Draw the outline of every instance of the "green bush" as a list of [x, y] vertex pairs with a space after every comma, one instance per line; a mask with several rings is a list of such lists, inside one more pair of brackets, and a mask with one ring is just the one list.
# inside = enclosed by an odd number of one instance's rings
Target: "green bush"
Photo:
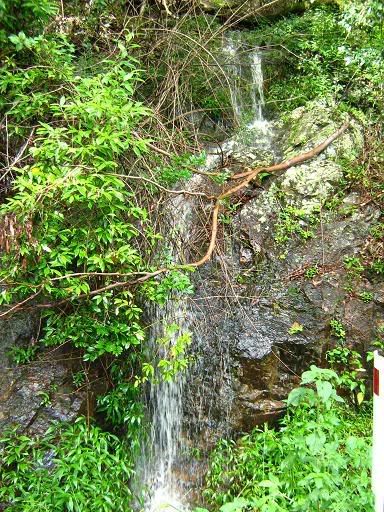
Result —
[[293, 15], [271, 24], [267, 23], [257, 31], [249, 33], [253, 44], [270, 45], [275, 52], [280, 65], [272, 67], [272, 75], [268, 81], [267, 101], [274, 111], [289, 111], [313, 99], [320, 98], [327, 99], [332, 102], [336, 100], [340, 107], [370, 110], [380, 116], [383, 104], [382, 83], [384, 79], [383, 40], [383, 6], [381, 1], [375, 0], [364, 1], [360, 0], [346, 0], [340, 9], [328, 6], [311, 8], [301, 16]]
[[336, 388], [341, 384], [337, 374], [331, 370], [322, 369], [312, 366], [311, 370], [303, 373], [301, 386], [291, 392], [287, 401], [288, 411], [278, 431], [265, 426], [264, 430], [257, 430], [237, 441], [222, 441], [212, 454], [205, 495], [208, 505], [220, 508], [221, 512], [232, 512], [251, 509], [260, 512], [304, 511], [344, 512], [348, 510], [373, 510], [373, 500], [370, 485], [370, 465], [371, 425], [370, 410], [368, 406], [358, 414], [351, 410], [336, 393]]
[[10, 512], [112, 512], [125, 512], [131, 510], [132, 496], [128, 483], [133, 474], [132, 463], [129, 457], [130, 450], [123, 441], [93, 425], [87, 425], [85, 418], [79, 418], [74, 425], [52, 427], [42, 439], [37, 439], [20, 434], [15, 430], [5, 435], [0, 441], [0, 456], [1, 460], [0, 471], [0, 502], [6, 503]]
[[0, 41], [2, 50], [7, 44], [11, 43], [15, 45], [19, 44], [21, 47], [28, 46], [32, 40], [28, 36], [34, 35], [36, 31], [42, 28], [57, 11], [57, 2], [54, 0], [0, 0]]
[[[130, 439], [136, 438], [142, 414], [136, 402], [139, 391], [134, 386], [142, 377], [142, 350], [146, 337], [140, 304], [150, 301], [163, 305], [172, 291], [191, 292], [188, 274], [177, 269], [151, 279], [145, 277], [159, 266], [174, 263], [163, 258], [160, 250], [155, 263], [153, 254], [161, 237], [150, 220], [146, 206], [156, 191], [152, 181], [139, 180], [144, 166], [136, 165], [136, 181], [128, 179], [134, 164], [148, 156], [150, 139], [136, 132], [141, 124], [152, 120], [152, 111], [135, 98], [136, 88], [141, 79], [137, 61], [132, 56], [131, 35], [123, 31], [120, 38], [113, 39], [113, 51], [107, 55], [95, 48], [91, 65], [79, 66], [74, 46], [66, 36], [51, 33], [47, 31], [28, 40], [19, 35], [12, 36], [4, 65], [0, 71], [0, 110], [8, 122], [4, 150], [17, 155], [20, 147], [25, 149], [19, 163], [4, 173], [12, 179], [9, 192], [0, 207], [0, 228], [6, 233], [0, 242], [1, 282], [0, 305], [15, 312], [19, 306], [37, 306], [42, 312], [41, 336], [32, 353], [14, 353], [15, 360], [25, 364], [40, 348], [67, 345], [77, 350], [89, 368], [99, 364], [110, 371], [107, 380], [110, 387], [105, 397], [99, 397], [99, 409], [114, 428], [130, 430]], [[197, 158], [185, 155], [160, 162], [157, 178], [167, 184], [191, 174], [188, 167], [199, 162]], [[38, 27], [49, 19], [31, 7]], [[180, 364], [180, 360], [170, 357], [168, 375]], [[122, 371], [111, 373], [117, 364]], [[36, 2], [30, 1], [22, 5], [35, 6]]]

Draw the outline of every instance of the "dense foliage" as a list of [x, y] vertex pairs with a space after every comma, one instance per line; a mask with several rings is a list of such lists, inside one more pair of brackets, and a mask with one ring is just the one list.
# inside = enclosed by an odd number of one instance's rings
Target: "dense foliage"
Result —
[[109, 511], [124, 512], [130, 509], [132, 502], [132, 495], [128, 484], [133, 472], [129, 448], [126, 444], [112, 434], [104, 432], [94, 425], [88, 425], [83, 418], [79, 418], [74, 425], [53, 426], [41, 440], [19, 434], [15, 431], [10, 432], [1, 439], [0, 446], [2, 463], [0, 467], [0, 501], [12, 503], [7, 510], [24, 512], [41, 511], [51, 512], [64, 511], [90, 512], [97, 510], [105, 512]]
[[272, 66], [269, 82], [268, 99], [271, 109], [275, 111], [288, 111], [314, 98], [322, 98], [331, 102], [337, 102], [341, 108], [356, 109], [360, 111], [373, 111], [376, 117], [381, 115], [384, 98], [382, 86], [384, 79], [383, 49], [384, 41], [383, 29], [384, 17], [383, 3], [377, 0], [344, 2], [341, 8], [327, 5], [309, 10], [301, 16], [291, 16], [272, 24], [267, 23], [258, 30], [250, 33], [251, 42], [263, 45], [271, 45], [272, 51], [271, 59], [277, 59], [281, 65], [277, 68]]
[[[156, 190], [152, 184], [146, 194], [145, 186], [130, 182], [128, 166], [148, 151], [148, 140], [134, 131], [140, 122], [150, 118], [151, 111], [133, 98], [136, 84], [140, 79], [136, 61], [131, 57], [130, 35], [125, 32], [114, 43], [113, 54], [107, 57], [102, 50], [94, 55], [98, 62], [88, 68], [79, 69], [75, 57], [75, 48], [66, 36], [49, 33], [30, 36], [8, 36], [11, 47], [0, 75], [0, 87], [3, 93], [2, 108], [7, 120], [7, 149], [19, 142], [21, 147], [15, 158], [26, 164], [19, 168], [8, 159], [9, 167], [5, 174], [13, 177], [12, 192], [1, 207], [2, 229], [1, 278], [6, 285], [1, 292], [1, 303], [22, 306], [38, 301], [44, 320], [40, 343], [44, 346], [59, 346], [69, 343], [81, 352], [84, 361], [94, 362], [104, 356], [113, 386], [109, 402], [105, 396], [101, 401], [101, 407], [113, 424], [120, 425], [135, 422], [129, 413], [138, 414], [136, 405], [127, 406], [137, 396], [135, 374], [140, 375], [140, 347], [146, 336], [141, 320], [143, 300], [163, 303], [171, 290], [190, 290], [188, 278], [176, 270], [152, 280], [151, 273], [159, 265], [170, 262], [158, 251], [153, 267], [153, 252], [161, 236], [155, 232], [144, 203]], [[37, 19], [55, 10], [37, 3], [34, 9], [28, 4]], [[160, 165], [158, 172], [160, 181], [166, 168]], [[6, 15], [17, 25], [17, 20], [7, 10]], [[167, 172], [177, 174], [177, 163]], [[181, 352], [174, 358], [177, 365], [182, 356]], [[122, 364], [111, 363], [119, 356]], [[124, 395], [125, 399], [117, 402], [115, 397]], [[26, 148], [33, 138], [32, 148]]]
[[[148, 359], [148, 331], [143, 312], [143, 304], [163, 305], [171, 295], [192, 292], [187, 266], [175, 266], [167, 240], [159, 233], [157, 206], [161, 193], [189, 176], [202, 159], [190, 153], [197, 147], [191, 113], [202, 111], [210, 120], [229, 119], [230, 96], [217, 53], [226, 27], [204, 15], [168, 18], [163, 25], [144, 18], [128, 26], [125, 1], [59, 2], [52, 0], [0, 0], [0, 111], [1, 117], [0, 296], [1, 314], [36, 311], [42, 314], [41, 330], [35, 344], [13, 349], [14, 362], [25, 365], [48, 347], [69, 346], [81, 363], [73, 378], [75, 386], [85, 383], [92, 368], [102, 368], [108, 390], [98, 397], [97, 412], [106, 431], [82, 418], [73, 425], [54, 426], [42, 440], [11, 432], [0, 441], [0, 502], [10, 504], [9, 511], [128, 511], [133, 503], [128, 483], [133, 473], [133, 455], [143, 430], [142, 409], [138, 396], [148, 381], [170, 380], [189, 363], [185, 354], [192, 337], [174, 324], [162, 326], [163, 334], [157, 341], [167, 355], [155, 363]], [[256, 432], [237, 443], [223, 441], [213, 455], [206, 498], [213, 507], [221, 506], [224, 512], [246, 508], [258, 510], [368, 510], [372, 503], [368, 490], [368, 420], [351, 413], [336, 394], [336, 385], [355, 391], [353, 403], [359, 405], [366, 389], [353, 372], [344, 370], [340, 379], [331, 371], [313, 369], [305, 374], [303, 384], [315, 384], [315, 388], [303, 386], [289, 396], [290, 409], [281, 429]], [[302, 15], [260, 24], [256, 31], [249, 31], [251, 43], [279, 46], [279, 74], [270, 78], [267, 99], [275, 112], [289, 110], [314, 98], [324, 98], [363, 117], [360, 108], [377, 121], [383, 106], [383, 9], [380, 0], [346, 2], [343, 8], [312, 9]], [[339, 370], [342, 364], [361, 360], [342, 346], [329, 355], [329, 363]], [[277, 233], [283, 244], [292, 212], [287, 211], [283, 229]], [[377, 272], [383, 273], [382, 259], [372, 256]], [[136, 27], [138, 36], [133, 36], [127, 27]], [[293, 229], [302, 229], [299, 217]], [[357, 436], [358, 426], [365, 435]]]
[[288, 398], [288, 413], [277, 430], [266, 427], [242, 438], [237, 442], [223, 440], [212, 454], [205, 495], [209, 504], [220, 507], [220, 512], [232, 512], [250, 509], [265, 512], [316, 510], [320, 511], [373, 510], [372, 495], [370, 487], [370, 464], [371, 423], [369, 407], [358, 414], [352, 411], [336, 391], [341, 382], [335, 371], [313, 367], [302, 375], [302, 385], [292, 391]]

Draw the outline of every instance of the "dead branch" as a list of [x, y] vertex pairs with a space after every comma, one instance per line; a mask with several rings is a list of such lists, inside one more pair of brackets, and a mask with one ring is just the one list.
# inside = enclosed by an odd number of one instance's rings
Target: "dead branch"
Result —
[[208, 261], [211, 257], [216, 244], [218, 225], [218, 217], [221, 204], [224, 199], [232, 195], [238, 191], [246, 187], [253, 180], [257, 177], [260, 172], [271, 172], [283, 171], [313, 158], [322, 152], [348, 128], [349, 124], [350, 123], [346, 122], [335, 132], [322, 143], [311, 150], [281, 163], [267, 167], [261, 167], [245, 172], [245, 179], [241, 182], [218, 196], [212, 213], [212, 224], [210, 244], [206, 253], [201, 259], [191, 264], [194, 267], [199, 267]]
[[12, 162], [9, 162], [9, 152], [8, 147], [9, 143], [8, 132], [7, 135], [6, 145], [7, 147], [7, 166], [2, 169], [2, 174], [0, 178], [1, 182], [8, 174], [12, 172], [12, 171], [22, 159], [23, 155], [30, 144], [33, 138], [35, 127], [33, 127], [25, 143], [21, 146]]

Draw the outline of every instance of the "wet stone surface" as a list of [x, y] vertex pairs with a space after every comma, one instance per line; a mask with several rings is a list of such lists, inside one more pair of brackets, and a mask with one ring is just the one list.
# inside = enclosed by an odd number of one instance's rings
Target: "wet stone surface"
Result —
[[36, 361], [25, 365], [17, 366], [12, 363], [9, 352], [13, 347], [24, 347], [33, 344], [39, 328], [39, 319], [29, 315], [22, 315], [0, 322], [0, 434], [12, 426], [18, 426], [22, 432], [30, 434], [43, 435], [53, 421], [72, 421], [80, 414], [85, 412], [86, 392], [74, 391], [72, 383], [72, 370], [70, 365], [62, 362], [67, 356], [61, 351], [55, 351], [52, 355], [44, 354]]
[[[197, 349], [195, 369], [191, 371], [188, 395], [185, 400], [185, 425], [195, 425], [195, 438], [203, 449], [209, 449], [220, 437], [238, 435], [268, 421], [274, 422], [284, 411], [284, 401], [292, 388], [298, 385], [301, 373], [312, 364], [324, 365], [327, 350], [334, 347], [337, 342], [330, 329], [330, 321], [337, 318], [347, 329], [346, 345], [362, 353], [369, 348], [383, 320], [383, 282], [367, 271], [357, 276], [350, 275], [344, 263], [345, 257], [364, 258], [371, 228], [379, 219], [380, 211], [373, 203], [367, 204], [356, 190], [342, 199], [340, 207], [350, 213], [344, 214], [325, 208], [326, 202], [333, 198], [338, 189], [343, 170], [336, 161], [339, 156], [351, 159], [362, 147], [361, 129], [354, 125], [322, 155], [281, 175], [270, 179], [244, 204], [239, 207], [231, 225], [226, 230], [215, 258], [194, 275], [196, 293], [189, 303], [193, 318], [194, 345]], [[325, 105], [314, 105], [312, 114], [303, 109], [294, 110], [290, 123], [293, 133], [280, 142], [282, 153], [289, 157], [304, 151], [325, 139], [341, 124], [331, 120], [332, 109]], [[276, 240], [279, 213], [288, 206], [304, 212], [298, 226], [312, 230], [312, 235], [306, 240], [293, 231], [283, 243]], [[372, 294], [372, 301], [365, 302], [358, 296], [364, 290]], [[309, 226], [304, 215], [312, 215], [314, 219]], [[312, 277], [305, 272], [312, 268], [317, 269]]]
[[[186, 404], [188, 422], [197, 418], [210, 432], [215, 431], [214, 437], [247, 431], [267, 421], [273, 421], [280, 416], [284, 408], [283, 402], [290, 390], [298, 384], [300, 375], [312, 364], [325, 364], [325, 352], [337, 343], [330, 331], [330, 320], [338, 318], [347, 328], [347, 344], [360, 351], [366, 350], [374, 338], [384, 313], [382, 297], [383, 283], [368, 280], [370, 276], [361, 276], [354, 285], [357, 290], [369, 290], [375, 298], [367, 304], [348, 290], [349, 278], [342, 262], [346, 255], [356, 255], [364, 247], [371, 223], [378, 216], [369, 208], [352, 221], [336, 220], [323, 226], [323, 239], [319, 235], [308, 241], [294, 240], [288, 244], [286, 258], [279, 259], [280, 247], [271, 239], [273, 232], [263, 242], [264, 252], [255, 256], [256, 266], [252, 263], [245, 269], [240, 265], [241, 249], [225, 260], [226, 279], [220, 280], [220, 261], [213, 262], [210, 269], [200, 273], [196, 281], [197, 293], [192, 301], [195, 312], [195, 341], [199, 347], [197, 371], [191, 377], [192, 400]], [[307, 278], [304, 270], [317, 263], [321, 269], [318, 276]], [[204, 444], [214, 442], [203, 428], [200, 433]], [[295, 323], [303, 330], [295, 333], [290, 330]], [[251, 232], [252, 226], [242, 225], [243, 231]]]

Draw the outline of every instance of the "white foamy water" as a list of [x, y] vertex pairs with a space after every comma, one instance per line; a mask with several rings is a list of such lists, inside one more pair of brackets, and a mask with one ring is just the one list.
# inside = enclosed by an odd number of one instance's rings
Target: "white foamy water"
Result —
[[[145, 506], [145, 512], [188, 510], [188, 505], [182, 495], [183, 491], [174, 470], [180, 467], [179, 461], [182, 441], [182, 430], [184, 387], [186, 380], [186, 372], [179, 372], [169, 381], [165, 381], [159, 378], [159, 382], [151, 386], [149, 394], [149, 406], [151, 414], [151, 421], [150, 442], [145, 451], [144, 460], [140, 462], [144, 469], [138, 473], [143, 473], [145, 483], [148, 488], [148, 494]], [[179, 336], [189, 332], [190, 322], [190, 315], [185, 297], [176, 297], [162, 306], [154, 306], [150, 315], [152, 323], [149, 339], [154, 367], [160, 359], [171, 359], [170, 351], [177, 341]], [[165, 238], [170, 246], [171, 258], [176, 263], [182, 261], [186, 247], [191, 235], [191, 228], [194, 218], [194, 203], [193, 198], [180, 195], [171, 198], [164, 211], [164, 224], [166, 228]], [[179, 330], [171, 335], [169, 341], [165, 346], [156, 342], [167, 333], [167, 325], [176, 324]], [[200, 175], [195, 175], [189, 182], [189, 189], [198, 188], [202, 179]]]
[[175, 491], [166, 487], [160, 486], [155, 491], [153, 495], [149, 504], [148, 512], [184, 512], [187, 508], [186, 504], [182, 502]]
[[264, 96], [264, 80], [262, 66], [262, 51], [258, 47], [251, 49], [246, 47], [242, 39], [240, 32], [228, 33], [225, 36], [222, 49], [224, 60], [224, 66], [227, 72], [227, 79], [229, 84], [232, 107], [236, 121], [240, 124], [246, 124], [252, 126], [265, 125], [264, 112], [265, 103]]

